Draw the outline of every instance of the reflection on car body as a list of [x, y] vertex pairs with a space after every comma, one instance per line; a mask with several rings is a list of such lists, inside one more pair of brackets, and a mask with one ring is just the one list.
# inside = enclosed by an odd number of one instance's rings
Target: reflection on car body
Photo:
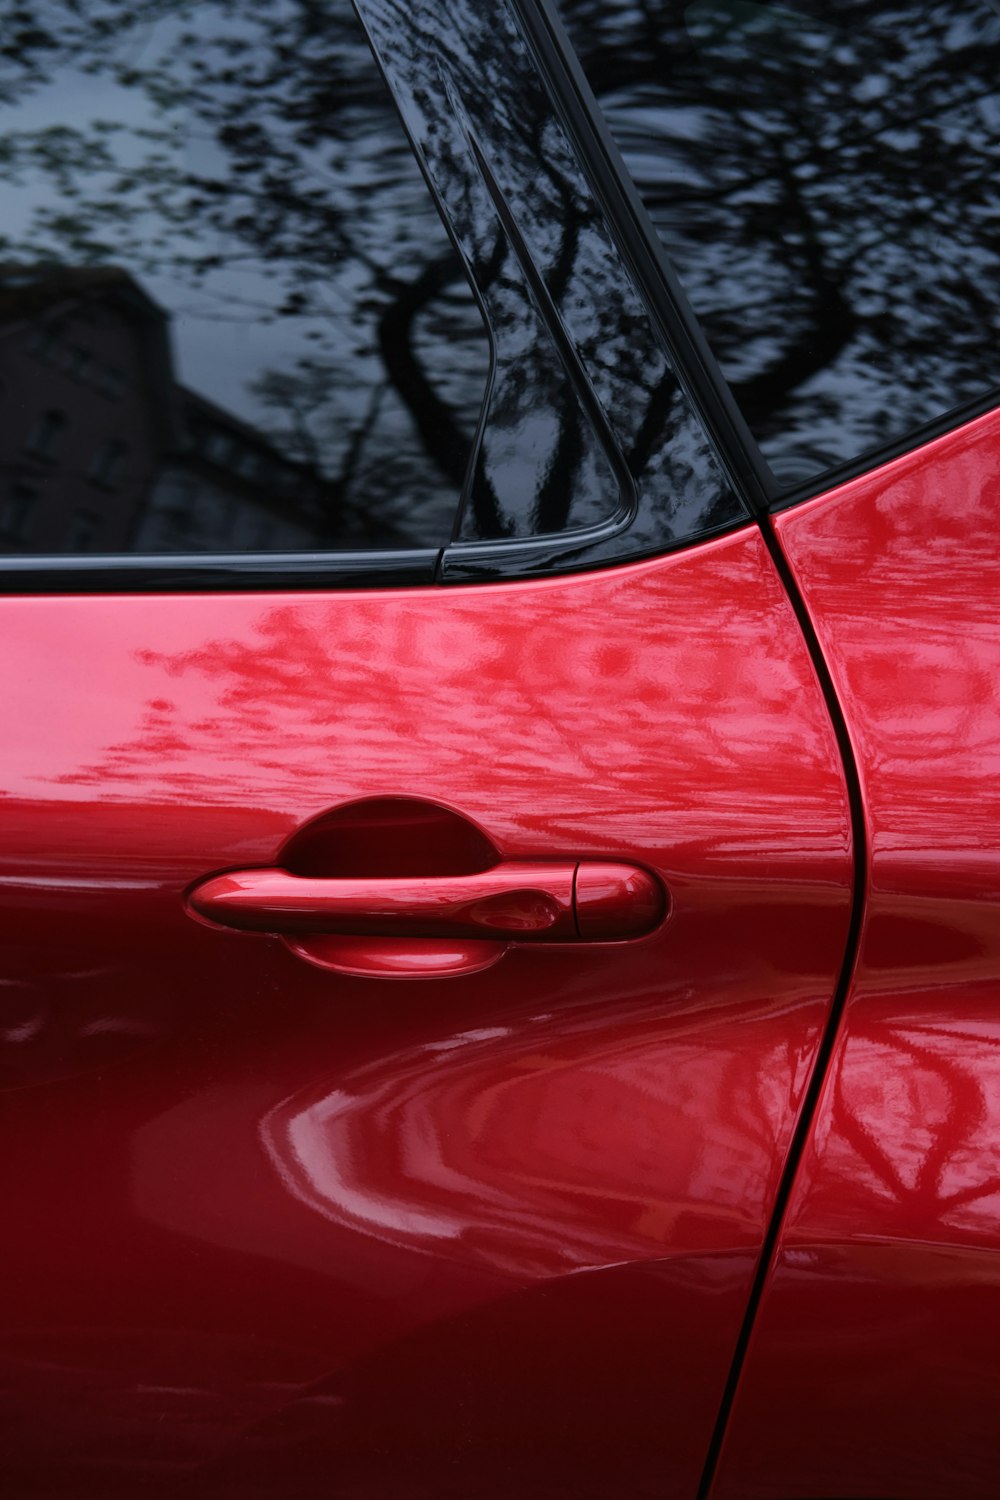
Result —
[[[990, 1500], [997, 1474], [995, 1313], [1000, 1247], [995, 1151], [1000, 795], [996, 197], [998, 15], [992, 6], [550, 0], [218, 0], [29, 4], [0, 60], [5, 218], [0, 281], [0, 660], [6, 707], [0, 746], [0, 1103], [5, 1141], [2, 1491], [59, 1500], [339, 1497], [742, 1500], [857, 1494], [888, 1500]], [[587, 927], [610, 868], [651, 892], [648, 921]], [[453, 911], [473, 890], [535, 927], [469, 935]], [[236, 892], [240, 919], [225, 923], [204, 893]]]

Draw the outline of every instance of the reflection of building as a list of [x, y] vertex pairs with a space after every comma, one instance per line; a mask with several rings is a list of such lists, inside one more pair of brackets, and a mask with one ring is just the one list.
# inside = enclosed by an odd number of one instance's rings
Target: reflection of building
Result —
[[181, 386], [174, 387], [174, 414], [182, 440], [162, 455], [138, 519], [131, 550], [139, 552], [198, 551], [242, 551], [301, 549], [315, 544], [322, 531], [322, 504], [326, 488], [314, 474], [280, 456], [267, 439], [220, 408]]
[[0, 265], [0, 550], [10, 552], [183, 552], [299, 549], [314, 544], [327, 532], [336, 510], [334, 488], [306, 466], [284, 457], [266, 437], [174, 380], [167, 315], [125, 271], [111, 267], [75, 268]]

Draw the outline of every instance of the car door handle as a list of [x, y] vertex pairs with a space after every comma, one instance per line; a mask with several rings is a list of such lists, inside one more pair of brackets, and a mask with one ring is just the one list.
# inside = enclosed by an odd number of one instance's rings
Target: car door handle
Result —
[[189, 893], [189, 905], [201, 918], [227, 928], [276, 934], [448, 938], [490, 938], [501, 941], [613, 941], [638, 937], [656, 928], [666, 911], [665, 894], [655, 877], [643, 869], [623, 863], [588, 861], [553, 863], [511, 861], [474, 874], [430, 877], [346, 878], [301, 877], [280, 868], [246, 870], [213, 876]]

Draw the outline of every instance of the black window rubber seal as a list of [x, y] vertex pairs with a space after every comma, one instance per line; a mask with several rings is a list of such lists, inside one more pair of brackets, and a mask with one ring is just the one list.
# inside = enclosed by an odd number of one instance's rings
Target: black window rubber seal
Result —
[[152, 555], [13, 555], [0, 557], [0, 595], [229, 592], [234, 591], [294, 591], [409, 587], [434, 584], [441, 548], [337, 552]]

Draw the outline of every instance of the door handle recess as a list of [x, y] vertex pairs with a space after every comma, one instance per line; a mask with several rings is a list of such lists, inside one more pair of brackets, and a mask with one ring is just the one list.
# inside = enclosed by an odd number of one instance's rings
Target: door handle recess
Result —
[[584, 861], [560, 863], [508, 862], [476, 874], [432, 877], [344, 878], [301, 877], [279, 868], [246, 870], [212, 877], [189, 893], [189, 906], [203, 919], [227, 928], [292, 936], [325, 935], [398, 938], [472, 938], [522, 942], [614, 941], [638, 937], [655, 929], [666, 912], [665, 892], [649, 872], [624, 863]]

